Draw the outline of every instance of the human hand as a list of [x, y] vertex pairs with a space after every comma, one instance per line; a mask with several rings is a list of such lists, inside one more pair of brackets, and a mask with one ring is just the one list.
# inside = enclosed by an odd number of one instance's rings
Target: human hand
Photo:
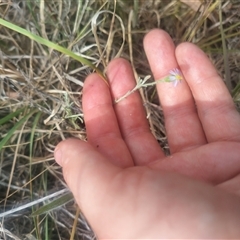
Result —
[[155, 79], [160, 79], [168, 75], [171, 69], [178, 68], [182, 71], [184, 78], [175, 88], [172, 83], [160, 83], [156, 85], [164, 114], [167, 134], [171, 155], [167, 158], [150, 132], [143, 105], [137, 91], [117, 104], [113, 105], [113, 99], [117, 99], [135, 86], [135, 82], [130, 64], [122, 59], [115, 59], [108, 65], [107, 74], [110, 82], [111, 94], [108, 87], [97, 74], [92, 74], [86, 79], [83, 92], [83, 107], [88, 139], [88, 143], [75, 139], [69, 139], [60, 143], [55, 150], [55, 159], [63, 168], [64, 177], [78, 204], [99, 238], [103, 239], [184, 238], [240, 238], [240, 202], [240, 117], [226, 88], [210, 61], [202, 51], [192, 44], [188, 43], [181, 43], [176, 49], [168, 34], [160, 30], [153, 30], [144, 38], [144, 47]]

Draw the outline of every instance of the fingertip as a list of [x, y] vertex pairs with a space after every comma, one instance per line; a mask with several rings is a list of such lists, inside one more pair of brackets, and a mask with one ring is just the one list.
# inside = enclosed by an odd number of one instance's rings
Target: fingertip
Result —
[[136, 83], [133, 72], [130, 62], [123, 58], [116, 58], [110, 62], [108, 67], [107, 70], [107, 75], [110, 83], [112, 95], [114, 99], [117, 99], [125, 94], [134, 87]]
[[193, 55], [196, 51], [200, 50], [201, 51], [195, 44], [188, 42], [183, 42], [176, 46], [175, 53], [175, 54], [178, 59], [179, 60], [184, 61], [188, 61], [188, 60], [185, 56], [189, 54], [189, 52], [193, 53]]
[[119, 67], [123, 66], [123, 67], [130, 64], [128, 60], [123, 58], [116, 58], [112, 60], [111, 61], [108, 66], [107, 69], [107, 74], [110, 70], [110, 72], [114, 70], [119, 68]]
[[83, 90], [83, 96], [87, 94], [89, 91], [92, 92], [92, 89], [96, 87], [96, 88], [100, 87], [98, 85], [105, 87], [107, 86], [106, 84], [100, 76], [96, 73], [91, 73], [93, 74], [88, 75], [85, 80]]
[[196, 73], [202, 71], [202, 73], [207, 72], [208, 75], [217, 75], [217, 71], [204, 51], [194, 44], [189, 42], [185, 42], [180, 44], [176, 47], [176, 49], [175, 53], [177, 61], [183, 73], [185, 73], [185, 74], [190, 71], [195, 71]]
[[145, 51], [149, 48], [154, 48], [155, 45], [156, 47], [156, 42], [160, 40], [159, 39], [163, 40], [167, 40], [168, 42], [172, 42], [172, 40], [169, 34], [165, 31], [161, 29], [151, 29], [144, 37], [143, 42]]
[[[176, 46], [176, 56], [181, 56], [188, 55], [188, 54], [193, 52], [193, 53], [197, 52], [199, 55], [199, 53], [205, 55], [206, 57], [206, 55], [203, 51], [203, 50], [199, 48], [196, 44], [188, 42], [184, 42], [180, 43], [180, 44]], [[187, 61], [187, 58], [186, 60], [184, 56], [183, 59]], [[193, 55], [192, 53], [191, 55]]]
[[132, 76], [133, 74], [131, 68], [130, 62], [127, 60], [123, 58], [114, 58], [109, 64], [106, 72], [111, 85], [111, 87], [113, 87], [112, 85], [116, 79], [118, 79], [122, 77], [127, 76], [130, 74]]
[[193, 44], [188, 42], [185, 42], [181, 43], [176, 47], [175, 52], [176, 59], [181, 70], [185, 78], [185, 80], [188, 80], [187, 76], [187, 72], [190, 70], [191, 70], [192, 65], [191, 61], [189, 64], [189, 59], [188, 55], [190, 55], [189, 52], [191, 52], [191, 55], [197, 54], [199, 54], [195, 52], [199, 50], [195, 48], [198, 48]]
[[151, 30], [144, 36], [144, 41], [148, 41], [148, 39], [151, 39], [157, 35], [165, 35], [169, 36], [169, 34], [165, 31], [161, 29], [156, 28]]
[[61, 166], [62, 166], [62, 152], [60, 147], [58, 146], [57, 146], [54, 151], [54, 157], [56, 162]]
[[85, 121], [89, 114], [87, 112], [87, 111], [95, 108], [99, 105], [109, 103], [112, 101], [108, 85], [104, 82], [104, 80], [96, 73], [94, 73], [89, 75], [86, 79], [84, 83], [82, 100], [83, 104], [83, 111], [85, 115]]
[[153, 29], [155, 30], [152, 30], [145, 36], [144, 41], [144, 49], [146, 53], [149, 64], [155, 79], [160, 79], [165, 76], [168, 75], [170, 70], [174, 68], [177, 68], [177, 65], [175, 57], [175, 46], [169, 34], [163, 30], [157, 29]]
[[55, 148], [54, 153], [54, 157], [56, 162], [62, 167], [65, 165], [66, 158], [65, 157], [68, 153], [69, 150], [76, 140], [78, 142], [81, 140], [73, 139], [67, 139], [65, 140], [64, 140], [59, 143], [58, 144]]
[[[66, 182], [68, 186], [72, 192], [77, 202], [86, 214], [91, 216], [96, 208], [102, 196], [105, 196], [106, 188], [111, 182], [111, 181], [122, 169], [113, 165], [95, 148], [90, 144], [86, 142], [82, 141], [78, 139], [70, 138], [59, 143], [56, 148], [54, 154], [57, 162], [62, 166], [63, 170], [63, 175]], [[99, 206], [103, 206], [100, 203]]]

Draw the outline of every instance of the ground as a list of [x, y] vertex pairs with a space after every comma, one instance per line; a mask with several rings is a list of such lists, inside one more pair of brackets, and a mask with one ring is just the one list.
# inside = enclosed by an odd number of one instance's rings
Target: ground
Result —
[[[54, 162], [53, 151], [58, 142], [71, 136], [86, 140], [86, 134], [81, 104], [83, 84], [86, 76], [97, 68], [100, 74], [104, 74], [104, 70], [111, 59], [122, 56], [131, 62], [137, 79], [151, 75], [142, 46], [142, 38], [151, 28], [160, 28], [166, 30], [171, 36], [176, 44], [186, 41], [193, 42], [206, 52], [218, 70], [232, 95], [238, 109], [240, 98], [239, 64], [240, 56], [240, 40], [239, 1], [228, 1], [150, 0], [86, 1], [69, 0], [31, 1], [4, 0], [0, 5], [1, 18], [66, 49], [65, 53], [30, 38], [1, 24], [0, 29], [0, 147], [0, 239], [93, 239], [94, 235], [71, 196], [62, 177], [61, 168]], [[148, 114], [149, 124], [160, 145], [168, 152], [168, 146], [165, 134], [163, 117], [154, 86], [141, 89], [142, 97]], [[73, 59], [66, 51], [73, 52], [78, 58]], [[47, 209], [40, 209], [44, 205]]]

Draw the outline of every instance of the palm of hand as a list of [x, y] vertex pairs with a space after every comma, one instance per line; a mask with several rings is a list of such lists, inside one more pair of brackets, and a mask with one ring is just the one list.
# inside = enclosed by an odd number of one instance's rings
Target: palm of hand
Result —
[[[176, 88], [169, 83], [159, 83], [157, 88], [165, 118], [165, 122], [169, 144], [172, 156], [165, 157], [157, 142], [150, 132], [139, 94], [135, 93], [113, 106], [112, 99], [117, 99], [134, 87], [135, 83], [130, 65], [124, 59], [117, 59], [111, 62], [107, 72], [111, 87], [111, 95], [105, 83], [95, 74], [89, 76], [85, 84], [83, 96], [83, 106], [89, 144], [85, 144], [76, 140], [70, 140], [60, 144], [66, 159], [62, 163], [65, 178], [81, 208], [100, 237], [162, 237], [155, 232], [162, 232], [164, 237], [172, 237], [171, 228], [164, 223], [174, 224], [174, 217], [179, 216], [184, 208], [185, 225], [178, 224], [175, 230], [181, 233], [185, 237], [193, 236], [187, 229], [192, 224], [197, 224], [190, 216], [200, 212], [199, 207], [189, 208], [189, 203], [194, 202], [196, 207], [200, 205], [205, 219], [206, 213], [203, 206], [207, 207], [208, 213], [214, 215], [213, 204], [216, 199], [226, 199], [215, 209], [224, 209], [227, 202], [240, 201], [237, 197], [229, 195], [219, 188], [212, 187], [218, 185], [228, 191], [240, 196], [240, 158], [240, 117], [235, 109], [230, 95], [208, 59], [199, 49], [191, 44], [185, 43], [179, 46], [176, 50], [169, 36], [164, 31], [154, 30], [145, 38], [145, 50], [155, 79], [160, 79], [166, 76], [170, 70], [179, 66], [185, 78]], [[157, 222], [149, 231], [141, 232], [148, 220]], [[134, 223], [134, 229], [127, 229], [134, 221], [128, 218], [128, 214], [134, 214], [135, 218], [140, 223]], [[213, 232], [221, 228], [221, 224], [215, 224], [212, 228]], [[215, 217], [224, 217], [224, 210]], [[165, 217], [161, 221], [156, 217], [160, 214]], [[99, 223], [99, 218], [104, 213], [103, 222]], [[169, 206], [175, 210], [169, 214]], [[189, 178], [202, 180], [202, 182], [191, 180]], [[83, 160], [75, 162], [77, 157]], [[112, 209], [107, 210], [110, 204]]]

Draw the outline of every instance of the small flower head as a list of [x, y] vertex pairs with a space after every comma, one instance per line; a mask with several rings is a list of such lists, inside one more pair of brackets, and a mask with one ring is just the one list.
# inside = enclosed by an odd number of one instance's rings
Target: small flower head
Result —
[[169, 78], [170, 82], [173, 82], [175, 88], [178, 84], [179, 83], [181, 82], [179, 81], [183, 80], [183, 77], [181, 71], [177, 68], [173, 69], [168, 73], [170, 74]]

